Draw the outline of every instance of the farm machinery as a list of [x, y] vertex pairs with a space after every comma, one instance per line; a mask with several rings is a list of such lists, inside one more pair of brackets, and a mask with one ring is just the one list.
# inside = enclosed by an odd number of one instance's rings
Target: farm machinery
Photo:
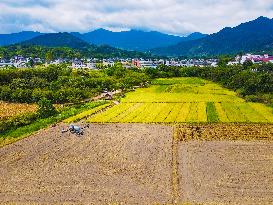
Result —
[[89, 127], [89, 125], [85, 125], [84, 127], [77, 126], [72, 124], [70, 125], [69, 125], [68, 129], [62, 129], [62, 133], [69, 132], [73, 134], [79, 135], [83, 135], [84, 134], [83, 130], [85, 129], [83, 128]]

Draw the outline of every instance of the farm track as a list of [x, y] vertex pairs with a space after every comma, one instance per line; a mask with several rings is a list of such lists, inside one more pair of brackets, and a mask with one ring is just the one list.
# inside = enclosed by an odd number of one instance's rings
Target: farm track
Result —
[[8, 203], [19, 204], [107, 204], [115, 203], [122, 204], [179, 204], [188, 202], [202, 204], [230, 204], [255, 205], [273, 204], [273, 125], [260, 124], [203, 124], [189, 125], [185, 124], [172, 126], [149, 124], [91, 124], [83, 136], [79, 137], [69, 133], [61, 134], [61, 130], [65, 125], [61, 124], [39, 132], [32, 136], [0, 149], [0, 204]]

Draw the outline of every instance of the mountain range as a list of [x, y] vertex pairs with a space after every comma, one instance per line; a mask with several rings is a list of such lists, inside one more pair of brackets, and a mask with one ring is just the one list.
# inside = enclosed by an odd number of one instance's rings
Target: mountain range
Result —
[[200, 39], [185, 42], [181, 42], [176, 45], [154, 49], [153, 48], [152, 53], [159, 55], [166, 56], [216, 56], [226, 54], [237, 54], [241, 52], [273, 52], [273, 20], [265, 17], [260, 17], [255, 20], [249, 22], [243, 23], [233, 28], [227, 27], [216, 33], [212, 34]]
[[40, 35], [43, 35], [39, 32], [27, 31], [23, 31], [23, 32], [8, 34], [0, 34], [0, 46], [6, 46], [22, 42], [28, 40], [29, 40]]
[[[114, 56], [115, 52], [120, 53], [120, 49], [134, 51], [140, 51], [150, 53], [161, 56], [184, 56], [191, 57], [202, 56], [206, 57], [213, 56], [217, 56], [227, 54], [233, 55], [242, 52], [264, 52], [273, 53], [273, 19], [264, 17], [260, 17], [255, 20], [244, 23], [232, 28], [227, 27], [216, 33], [209, 35], [198, 33], [194, 33], [186, 37], [174, 36], [153, 31], [149, 32], [133, 30], [129, 31], [115, 32], [108, 31], [103, 29], [99, 29], [91, 32], [81, 34], [76, 32], [72, 33], [55, 33], [45, 34], [37, 32], [22, 32], [14, 34], [4, 34], [0, 35], [0, 46], [13, 44], [24, 45], [35, 45], [51, 47], [68, 47], [78, 49], [93, 49], [97, 50], [101, 49], [105, 52], [110, 51]], [[114, 48], [120, 48], [117, 50]]]
[[99, 29], [92, 32], [87, 33], [83, 34], [77, 33], [71, 33], [74, 35], [92, 44], [98, 45], [102, 45], [106, 44], [115, 47], [127, 50], [146, 51], [154, 48], [163, 47], [167, 46], [174, 45], [180, 42], [198, 39], [207, 35], [199, 33], [193, 33], [186, 37], [183, 37], [165, 34], [159, 32], [153, 31], [147, 32], [136, 30], [125, 31], [119, 32], [114, 32], [103, 29]]
[[[94, 31], [82, 34], [77, 32], [67, 33], [63, 34], [64, 39], [61, 39], [60, 34], [56, 33], [48, 34], [30, 31], [11, 34], [0, 34], [0, 46], [5, 46], [17, 43], [30, 44], [37, 44], [47, 46], [65, 45], [69, 47], [76, 48], [82, 47], [86, 43], [97, 45], [108, 45], [117, 48], [128, 50], [141, 51], [145, 51], [160, 47], [171, 46], [183, 41], [198, 39], [207, 35], [199, 33], [193, 33], [186, 37], [175, 36], [153, 31], [149, 32], [133, 30], [127, 31], [118, 32], [114, 32], [103, 29], [99, 29]], [[72, 35], [78, 39], [70, 37]], [[52, 37], [53, 42], [49, 41]], [[58, 43], [57, 41], [61, 41], [63, 43]], [[43, 41], [43, 43], [37, 43]], [[75, 42], [71, 41], [74, 39]], [[75, 45], [78, 43], [80, 45]], [[54, 35], [56, 38], [55, 40]]]

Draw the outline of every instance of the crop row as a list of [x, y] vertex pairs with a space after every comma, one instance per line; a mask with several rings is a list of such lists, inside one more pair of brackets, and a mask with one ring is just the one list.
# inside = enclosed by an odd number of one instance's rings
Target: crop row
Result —
[[77, 122], [100, 111], [110, 106], [109, 103], [108, 103], [101, 105], [97, 107], [95, 107], [86, 111], [83, 112], [77, 115], [71, 117], [65, 120], [64, 119], [64, 123], [68, 123]]
[[197, 78], [171, 78], [169, 79], [157, 79], [152, 82], [153, 85], [148, 88], [142, 88], [138, 89], [134, 92], [127, 93], [125, 99], [122, 99], [122, 102], [131, 103], [161, 103], [168, 102], [173, 103], [196, 102], [196, 103], [203, 102], [232, 102], [241, 103], [245, 102], [242, 98], [238, 97], [235, 92], [222, 87], [215, 83], [207, 81]]
[[193, 93], [189, 92], [181, 93], [177, 93], [163, 92], [161, 93], [157, 90], [161, 87], [154, 88], [150, 87], [152, 88], [142, 88], [137, 90], [137, 91], [126, 94], [126, 98], [122, 99], [122, 102], [131, 103], [161, 103], [166, 102], [174, 103], [195, 102], [236, 102], [236, 103], [240, 102], [244, 102], [244, 100], [234, 95], [219, 94], [211, 93]]
[[177, 123], [188, 122], [192, 123], [197, 122], [269, 122], [273, 123], [272, 114], [272, 109], [261, 104], [247, 103], [229, 103], [225, 102], [221, 103], [205, 102], [194, 102], [190, 103], [186, 102], [187, 103], [122, 103], [92, 117], [87, 122], [108, 123]]

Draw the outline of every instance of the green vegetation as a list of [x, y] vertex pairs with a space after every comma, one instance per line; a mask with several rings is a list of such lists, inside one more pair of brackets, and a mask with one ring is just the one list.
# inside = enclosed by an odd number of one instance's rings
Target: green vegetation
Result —
[[47, 98], [42, 98], [38, 103], [38, 116], [41, 118], [46, 118], [54, 115], [54, 113], [55, 115], [57, 111], [56, 109], [50, 100], [46, 99]]
[[0, 133], [4, 133], [8, 130], [15, 129], [21, 126], [29, 125], [30, 124], [34, 121], [38, 119], [38, 115], [35, 113], [25, 113], [27, 114], [22, 114], [17, 116], [11, 117], [7, 119], [0, 120]]
[[217, 112], [215, 106], [213, 102], [207, 102], [207, 118], [208, 122], [218, 122], [219, 120]]
[[108, 103], [104, 104], [100, 106], [93, 108], [90, 109], [86, 111], [82, 112], [81, 113], [71, 117], [65, 120], [64, 119], [64, 123], [68, 123], [77, 122], [94, 114], [95, 114], [100, 111], [110, 106], [110, 105], [111, 104]]
[[256, 122], [273, 123], [273, 109], [261, 104], [253, 103], [249, 103], [237, 96], [235, 92], [226, 89], [212, 82], [198, 78], [191, 78], [180, 78], [158, 79], [152, 82], [152, 86], [148, 88], [140, 88], [133, 92], [127, 93], [125, 98], [121, 100], [121, 104], [113, 107], [88, 119], [87, 122], [108, 123], [181, 123], [186, 122], [190, 123], [205, 122]]
[[[195, 77], [202, 78], [198, 80], [202, 82], [202, 79], [206, 79], [211, 81], [216, 82], [224, 87], [235, 91], [242, 97], [248, 101], [256, 102], [260, 102], [273, 105], [273, 64], [269, 64], [255, 65], [247, 65], [227, 66], [225, 65], [217, 67], [173, 67], [161, 66], [156, 69], [146, 69], [145, 71], [150, 77], [155, 79], [158, 78], [185, 77]], [[157, 82], [155, 80], [155, 85]], [[196, 84], [199, 82], [195, 82]]]
[[97, 46], [91, 45], [87, 47], [83, 48], [56, 47], [50, 47], [35, 45], [27, 45], [15, 44], [17, 45], [12, 45], [4, 47], [0, 47], [0, 57], [4, 58], [9, 59], [17, 55], [20, 55], [28, 57], [47, 59], [47, 60], [52, 59], [61, 58], [65, 59], [82, 58], [90, 58], [90, 56], [97, 58], [114, 58], [118, 57], [123, 58], [148, 58], [152, 55], [134, 51], [127, 51], [119, 49], [104, 45], [102, 46]]
[[4, 69], [0, 70], [0, 100], [12, 102], [25, 102], [29, 103], [38, 102], [42, 99], [45, 98], [55, 103], [78, 103], [85, 99], [91, 98], [102, 92], [103, 90], [130, 89], [134, 86], [144, 84], [149, 78], [143, 73], [139, 71], [122, 68], [121, 64], [116, 64], [116, 66], [99, 71], [81, 70], [74, 70], [64, 65], [60, 66], [54, 66], [33, 68], [21, 69]]
[[78, 115], [78, 114], [91, 109], [91, 110], [106, 103], [105, 101], [98, 101], [96, 102], [92, 102], [81, 105], [77, 105], [68, 107], [63, 109], [56, 114], [50, 117], [42, 119], [41, 118], [37, 118], [36, 117], [34, 121], [29, 121], [28, 125], [22, 126], [18, 125], [18, 127], [12, 127], [4, 132], [1, 132], [0, 137], [0, 147], [5, 145], [16, 141], [22, 138], [26, 137], [39, 130], [47, 127], [52, 124], [60, 122], [72, 116]]

